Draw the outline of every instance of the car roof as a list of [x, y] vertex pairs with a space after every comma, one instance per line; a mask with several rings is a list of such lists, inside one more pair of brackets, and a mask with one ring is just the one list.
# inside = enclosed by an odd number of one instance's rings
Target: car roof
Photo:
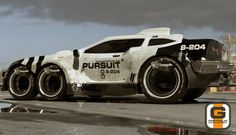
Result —
[[162, 27], [160, 28], [156, 28], [146, 29], [138, 33], [133, 35], [129, 35], [115, 36], [108, 37], [103, 40], [114, 40], [129, 39], [144, 38], [151, 37], [151, 38], [153, 37], [170, 38], [170, 39], [175, 38], [182, 39], [183, 37], [183, 35], [179, 34], [170, 34], [170, 28], [166, 27]]

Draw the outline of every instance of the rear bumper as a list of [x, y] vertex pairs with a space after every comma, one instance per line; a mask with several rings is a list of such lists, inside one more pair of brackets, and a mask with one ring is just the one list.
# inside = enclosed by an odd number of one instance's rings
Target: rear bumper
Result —
[[195, 61], [197, 62], [193, 62], [192, 65], [193, 71], [200, 74], [227, 74], [231, 72], [233, 70], [234, 66], [235, 65], [228, 63], [230, 62], [220, 61]]

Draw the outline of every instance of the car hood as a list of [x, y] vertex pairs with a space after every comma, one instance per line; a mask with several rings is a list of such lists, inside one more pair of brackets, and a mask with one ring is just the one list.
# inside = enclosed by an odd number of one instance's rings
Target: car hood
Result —
[[53, 57], [62, 58], [69, 56], [79, 57], [79, 50], [77, 49], [73, 50], [74, 51], [70, 50], [65, 50], [57, 52], [51, 55], [48, 56], [51, 57], [49, 56]]
[[62, 57], [70, 55], [72, 55], [72, 52], [74, 51], [68, 50], [62, 50], [64, 51], [60, 51], [53, 54], [50, 56], [54, 56], [55, 58], [55, 56], [58, 57]]

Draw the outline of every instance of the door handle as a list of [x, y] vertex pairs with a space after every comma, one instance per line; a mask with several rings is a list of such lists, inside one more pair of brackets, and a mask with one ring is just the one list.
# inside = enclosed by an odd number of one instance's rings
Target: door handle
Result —
[[120, 57], [120, 55], [111, 55], [114, 57]]

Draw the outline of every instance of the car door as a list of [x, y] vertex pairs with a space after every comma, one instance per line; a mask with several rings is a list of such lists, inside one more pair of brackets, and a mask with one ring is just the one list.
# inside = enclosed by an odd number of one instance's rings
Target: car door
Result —
[[81, 57], [82, 65], [81, 69], [82, 73], [87, 78], [86, 82], [89, 83], [119, 83], [126, 82], [126, 78], [128, 78], [129, 74], [128, 75], [130, 68], [130, 62], [129, 55], [128, 51], [131, 47], [140, 46], [142, 45], [143, 39], [124, 39], [120, 40], [112, 40], [101, 43], [90, 48], [86, 49]]

